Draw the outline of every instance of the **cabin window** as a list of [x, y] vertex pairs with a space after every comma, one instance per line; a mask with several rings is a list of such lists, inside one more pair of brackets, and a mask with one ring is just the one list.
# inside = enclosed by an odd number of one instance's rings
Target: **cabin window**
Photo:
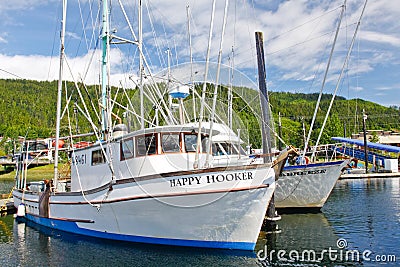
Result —
[[120, 145], [121, 153], [121, 160], [125, 160], [128, 159], [133, 158], [135, 154], [134, 153], [134, 143], [133, 138], [129, 138], [129, 139], [122, 140]]
[[167, 134], [163, 134], [162, 137], [162, 151], [163, 153], [167, 153], [180, 152], [180, 145], [179, 138], [179, 134], [174, 133], [174, 134], [169, 133]]
[[[197, 142], [197, 134], [184, 134], [184, 141], [185, 151], [188, 152], [196, 152]], [[203, 135], [201, 137], [201, 146], [202, 152], [206, 153], [205, 152], [208, 150], [206, 149], [208, 142], [208, 137]]]
[[222, 148], [220, 143], [216, 143], [214, 144], [213, 142], [212, 150], [212, 154], [215, 156], [220, 156], [225, 154]]
[[156, 154], [157, 152], [157, 136], [156, 134], [152, 134], [150, 135], [140, 136], [136, 137], [136, 144], [137, 152], [137, 156], [142, 156]]
[[220, 145], [223, 149], [227, 155], [236, 154], [238, 154], [237, 148], [232, 144], [224, 142], [225, 143], [220, 143]]
[[[92, 151], [92, 165], [96, 165], [105, 163], [106, 161], [106, 159], [102, 149], [98, 149], [100, 150], [96, 150]], [[104, 148], [104, 152], [106, 151]]]
[[[202, 149], [203, 153], [207, 153], [207, 149], [208, 151], [207, 147], [209, 144], [209, 137], [207, 137], [203, 136], [202, 139]], [[215, 143], [212, 143], [211, 146], [211, 151], [215, 151], [216, 150], [215, 146], [216, 147]]]
[[185, 148], [186, 152], [196, 152], [197, 142], [197, 134], [185, 134], [184, 137]]

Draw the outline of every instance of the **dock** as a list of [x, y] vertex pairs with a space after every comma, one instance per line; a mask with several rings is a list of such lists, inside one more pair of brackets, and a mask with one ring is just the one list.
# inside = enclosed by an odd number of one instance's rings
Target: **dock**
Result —
[[363, 173], [343, 174], [339, 177], [339, 180], [348, 179], [357, 179], [376, 178], [389, 178], [400, 177], [400, 172], [394, 172], [390, 173], [386, 172], [384, 173], [366, 173], [368, 174]]
[[0, 199], [0, 205], [1, 213], [15, 213], [16, 209], [14, 206], [14, 203], [12, 198], [7, 198], [5, 199]]
[[[47, 165], [51, 163], [51, 160], [50, 160], [46, 158], [35, 158], [33, 159], [25, 160], [25, 164], [38, 166], [42, 166]], [[16, 161], [12, 160], [14, 159], [6, 158], [1, 158], [0, 161], [0, 165], [7, 167], [15, 167], [16, 165]]]

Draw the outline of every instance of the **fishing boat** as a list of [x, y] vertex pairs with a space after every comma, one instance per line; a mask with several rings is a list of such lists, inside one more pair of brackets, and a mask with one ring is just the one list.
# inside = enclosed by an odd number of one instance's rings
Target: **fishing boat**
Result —
[[278, 209], [299, 210], [320, 210], [329, 196], [334, 186], [342, 173], [343, 168], [349, 163], [349, 160], [328, 160], [324, 162], [318, 162], [316, 159], [317, 149], [325, 126], [330, 115], [330, 113], [336, 94], [341, 83], [344, 72], [348, 63], [363, 14], [364, 13], [367, 1], [365, 2], [356, 28], [339, 76], [336, 83], [336, 86], [323, 122], [317, 139], [312, 151], [310, 158], [306, 157], [310, 140], [320, 103], [327, 76], [329, 71], [331, 61], [344, 12], [346, 5], [346, 0], [342, 7], [334, 39], [319, 95], [314, 112], [308, 135], [305, 141], [303, 152], [298, 156], [299, 162], [291, 166], [285, 166], [278, 180], [275, 195], [275, 204]]
[[[236, 134], [233, 125], [227, 125], [216, 114], [214, 105], [208, 105], [204, 99], [207, 87], [219, 87], [220, 59], [215, 69], [209, 68], [209, 55], [205, 63], [205, 69], [196, 73], [202, 77], [202, 81], [196, 84], [203, 89], [197, 121], [187, 122], [184, 117], [184, 98], [195, 91], [193, 74], [182, 75], [180, 80], [169, 68], [163, 75], [168, 75], [168, 83], [161, 74], [158, 81], [164, 81], [162, 86], [147, 73], [145, 77], [142, 71], [147, 67], [142, 51], [141, 20], [137, 40], [130, 42], [137, 45], [140, 54], [138, 87], [140, 92], [140, 112], [126, 109], [129, 114], [135, 114], [140, 127], [134, 130], [119, 120], [115, 123], [112, 107], [123, 107], [113, 101], [116, 97], [110, 95], [111, 88], [107, 79], [109, 75], [109, 46], [112, 40], [126, 43], [125, 39], [116, 37], [110, 32], [108, 1], [102, 0], [102, 7], [102, 90], [100, 108], [101, 125], [97, 125], [87, 112], [85, 116], [93, 127], [95, 141], [77, 145], [72, 137], [60, 137], [61, 116], [68, 108], [62, 109], [64, 41], [66, 14], [64, 6], [60, 56], [60, 75], [58, 89], [56, 131], [54, 150], [54, 179], [28, 184], [25, 165], [20, 163], [16, 179], [16, 187], [13, 193], [14, 204], [18, 209], [17, 218], [30, 221], [49, 228], [88, 236], [115, 240], [181, 246], [249, 250], [254, 249], [263, 221], [266, 210], [275, 189], [275, 175], [272, 161], [255, 162], [252, 157], [243, 153], [240, 131]], [[61, 151], [67, 152], [70, 171], [68, 178], [63, 179], [59, 170], [59, 160]], [[153, 120], [145, 119], [144, 100], [145, 95], [152, 97]], [[229, 145], [215, 147], [215, 141], [225, 139], [232, 140]], [[216, 77], [213, 81], [207, 73], [217, 70]], [[223, 160], [219, 151], [230, 152]], [[178, 106], [179, 112], [174, 112], [173, 103]], [[67, 142], [62, 148], [59, 144], [61, 140]], [[83, 111], [89, 108], [82, 103]], [[22, 156], [27, 155], [29, 151], [23, 151]], [[203, 119], [208, 114], [208, 120]], [[192, 68], [183, 68], [187, 71]]]
[[348, 160], [335, 160], [337, 161], [317, 162], [306, 164], [284, 166], [277, 182], [275, 194], [275, 207], [281, 211], [318, 211], [323, 207], [342, 172], [342, 169], [348, 164]]

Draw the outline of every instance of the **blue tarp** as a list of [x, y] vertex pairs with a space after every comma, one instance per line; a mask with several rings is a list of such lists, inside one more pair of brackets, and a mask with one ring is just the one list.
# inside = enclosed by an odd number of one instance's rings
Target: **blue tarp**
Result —
[[[377, 143], [367, 142], [367, 147], [379, 150], [381, 150], [389, 152], [400, 153], [400, 147], [393, 146], [381, 144]], [[354, 139], [338, 137], [332, 137], [332, 140], [339, 142], [341, 142], [358, 145], [359, 146], [364, 146], [364, 144], [363, 140]]]

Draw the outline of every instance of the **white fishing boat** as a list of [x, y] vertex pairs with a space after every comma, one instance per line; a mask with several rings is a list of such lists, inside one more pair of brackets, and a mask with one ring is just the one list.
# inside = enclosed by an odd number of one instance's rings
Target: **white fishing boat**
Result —
[[359, 27], [361, 19], [365, 10], [367, 1], [365, 2], [356, 28], [339, 76], [336, 83], [336, 86], [323, 122], [319, 132], [318, 137], [313, 147], [310, 159], [307, 159], [306, 154], [308, 150], [311, 136], [316, 119], [318, 110], [320, 110], [320, 102], [331, 62], [346, 5], [346, 0], [340, 14], [334, 40], [325, 72], [318, 99], [315, 108], [314, 113], [302, 154], [299, 158], [305, 160], [300, 160], [298, 164], [284, 167], [277, 183], [277, 188], [275, 194], [275, 203], [276, 207], [281, 209], [285, 208], [294, 210], [299, 209], [318, 210], [322, 208], [334, 186], [342, 173], [342, 169], [350, 162], [347, 160], [328, 160], [324, 162], [315, 161], [318, 147], [333, 104], [345, 70], [347, 66]]
[[348, 164], [348, 160], [337, 160], [339, 161], [334, 161], [287, 166], [284, 166], [277, 182], [275, 193], [275, 207], [281, 210], [284, 209], [294, 211], [299, 210], [318, 211], [323, 207], [342, 172], [342, 169]]
[[[153, 96], [158, 90], [159, 83], [150, 84], [149, 72], [146, 84], [139, 83], [141, 111], [137, 117], [141, 128], [131, 131], [126, 125], [112, 121], [112, 107], [116, 107], [107, 78], [109, 74], [109, 43], [117, 38], [109, 32], [108, 18], [109, 14], [107, 1], [102, 0], [103, 13], [102, 38], [103, 42], [102, 73], [101, 127], [89, 119], [91, 114], [84, 114], [93, 127], [97, 142], [75, 145], [72, 137], [64, 140], [71, 143], [66, 148], [70, 162], [70, 178], [62, 180], [58, 168], [60, 147], [55, 145], [55, 172], [53, 180], [27, 185], [26, 171], [21, 163], [16, 180], [16, 188], [13, 192], [14, 205], [18, 208], [17, 218], [28, 220], [53, 229], [89, 236], [115, 240], [182, 246], [250, 250], [254, 249], [267, 207], [275, 189], [275, 175], [271, 162], [257, 162], [242, 152], [240, 135], [235, 132], [214, 114], [216, 105], [206, 105], [204, 98], [207, 84], [218, 86], [220, 61], [215, 81], [208, 78], [208, 57], [200, 84], [203, 88], [198, 121], [186, 123], [183, 117], [183, 100], [189, 87], [194, 93], [193, 75], [185, 75], [192, 78], [186, 80], [168, 79], [166, 94], [160, 94], [152, 104], [157, 106], [153, 122], [145, 118], [143, 107], [143, 95]], [[61, 36], [60, 77], [58, 91], [56, 136], [54, 144], [59, 144], [60, 138], [61, 111], [69, 108], [62, 108], [62, 83], [65, 26]], [[232, 141], [229, 145], [219, 148], [229, 150], [228, 155], [222, 160], [214, 141], [226, 138]], [[179, 111], [177, 119], [171, 107], [165, 104], [164, 97], [168, 96], [177, 99]], [[145, 64], [141, 51], [141, 33], [133, 43], [139, 46], [140, 60], [140, 80], [144, 80], [142, 72]], [[208, 110], [208, 121], [202, 119]], [[183, 88], [181, 92], [171, 88]], [[163, 118], [158, 122], [158, 113]], [[28, 155], [29, 151], [20, 154]], [[146, 89], [154, 91], [146, 93]], [[63, 21], [65, 25], [65, 11]]]

